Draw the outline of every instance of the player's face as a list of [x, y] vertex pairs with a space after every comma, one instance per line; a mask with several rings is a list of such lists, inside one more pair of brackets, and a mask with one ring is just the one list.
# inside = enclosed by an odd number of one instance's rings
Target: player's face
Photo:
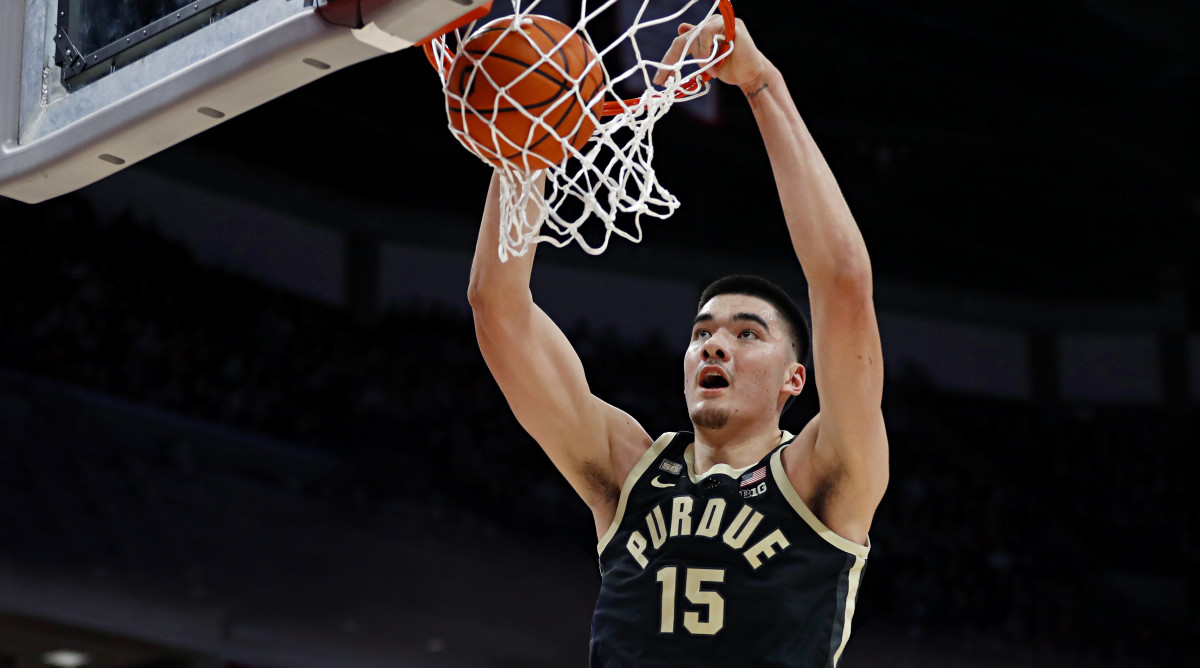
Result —
[[726, 294], [715, 297], [702, 307], [694, 322], [690, 343], [684, 358], [685, 392], [689, 411], [696, 428], [719, 429], [731, 422], [742, 423], [764, 419], [775, 419], [788, 387], [796, 388], [794, 373], [797, 366], [785, 323], [769, 302], [747, 295]]

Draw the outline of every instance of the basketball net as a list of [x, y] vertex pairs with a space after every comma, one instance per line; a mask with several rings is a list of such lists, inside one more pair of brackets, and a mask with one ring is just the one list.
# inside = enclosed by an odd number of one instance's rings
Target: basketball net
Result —
[[[590, 141], [578, 150], [563, 140], [568, 160], [542, 170], [529, 171], [522, 165], [524, 149], [517, 150], [517, 158], [499, 158], [500, 240], [498, 255], [503, 262], [511, 255], [522, 256], [535, 244], [545, 242], [561, 248], [575, 241], [590, 255], [604, 253], [613, 234], [636, 243], [642, 241], [641, 217], [669, 218], [679, 206], [679, 200], [659, 183], [653, 164], [653, 126], [678, 101], [699, 97], [709, 91], [709, 74], [733, 47], [720, 49], [725, 36], [714, 37], [708, 59], [684, 58], [668, 69], [672, 74], [665, 84], [657, 87], [651, 82], [662, 65], [663, 46], [655, 45], [656, 53], [646, 53], [638, 43], [638, 32], [659, 25], [673, 32], [681, 21], [698, 25], [717, 13], [724, 2], [727, 31], [732, 36], [732, 13], [727, 0], [641, 0], [632, 25], [606, 46], [600, 49], [587, 29], [588, 23], [613, 6], [618, 0], [607, 0], [592, 8], [583, 0], [581, 18], [571, 27], [596, 53], [607, 67], [617, 60], [617, 48], [633, 54], [634, 64], [618, 74], [610, 71], [604, 84], [586, 106], [589, 110], [603, 95], [605, 119], [592, 119], [598, 124]], [[553, 140], [559, 135], [571, 136], [579, 127], [567, 132], [553, 128], [544, 118], [555, 111], [529, 112], [479, 67], [476, 76], [486, 76], [498, 91], [493, 109], [475, 109], [448, 87], [448, 76], [457, 57], [486, 58], [453, 53], [444, 35], [432, 40], [425, 51], [439, 73], [446, 99], [447, 114], [470, 114], [490, 126], [494, 138], [497, 130], [491, 120], [499, 107], [514, 107], [529, 118], [535, 130], [545, 130]], [[459, 142], [490, 165], [462, 123], [450, 129]], [[541, 0], [513, 1], [515, 27], [525, 15], [536, 14]], [[527, 72], [549, 66], [577, 87], [579, 75], [570, 76], [545, 53]], [[605, 226], [599, 240], [588, 241], [580, 230], [584, 223], [595, 218]], [[614, 87], [627, 81], [645, 91], [638, 98], [623, 99]], [[477, 28], [474, 22], [452, 32], [457, 44], [463, 44]], [[632, 216], [632, 229], [623, 229], [617, 225], [619, 215]], [[690, 53], [700, 31], [692, 31], [684, 54]], [[546, 176], [544, 194], [537, 184], [542, 173]], [[693, 19], [707, 5], [703, 18]], [[621, 0], [634, 6], [639, 0]], [[551, 16], [566, 23], [563, 16]]]

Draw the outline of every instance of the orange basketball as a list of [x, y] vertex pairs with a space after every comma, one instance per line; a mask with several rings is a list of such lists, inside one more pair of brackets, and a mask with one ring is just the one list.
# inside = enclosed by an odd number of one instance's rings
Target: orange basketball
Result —
[[605, 78], [603, 67], [590, 45], [568, 26], [545, 16], [527, 15], [514, 27], [512, 15], [486, 24], [462, 44], [449, 75], [447, 87], [449, 120], [457, 138], [470, 150], [498, 166], [504, 158], [530, 171], [562, 163], [567, 158], [566, 143], [579, 150], [587, 143], [599, 122]]

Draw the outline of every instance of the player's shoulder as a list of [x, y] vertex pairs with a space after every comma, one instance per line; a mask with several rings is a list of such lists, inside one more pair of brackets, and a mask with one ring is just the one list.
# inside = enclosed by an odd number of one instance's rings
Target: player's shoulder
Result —
[[[591, 486], [603, 489], [605, 493], [599, 496], [597, 503], [601, 506], [611, 505], [615, 507], [616, 500], [627, 478], [642, 457], [653, 446], [654, 440], [635, 418], [625, 411], [597, 398], [602, 407], [604, 418], [604, 426], [608, 442], [608, 462], [591, 462], [588, 476]], [[603, 513], [610, 509], [593, 507], [594, 511]]]
[[605, 424], [608, 436], [613, 482], [619, 487], [644, 453], [648, 451], [655, 441], [640, 423], [627, 412], [606, 402], [602, 402], [605, 408]]
[[822, 462], [815, 456], [817, 438], [819, 433], [821, 415], [819, 411], [801, 430], [783, 452], [781, 456], [781, 462], [788, 479], [799, 496], [810, 507], [815, 499], [836, 482], [837, 473], [828, 463]]
[[664, 475], [670, 480], [676, 481], [687, 478], [684, 452], [694, 440], [691, 432], [664, 432], [652, 441], [646, 449], [631, 450], [630, 455], [640, 453], [629, 470], [624, 475], [614, 505], [600, 507], [592, 506], [597, 532], [599, 553], [603, 554], [605, 547], [620, 528], [628, 510], [632, 508], [642, 508], [648, 503], [656, 503], [655, 497], [664, 492], [664, 488], [674, 487], [674, 482], [664, 483], [658, 478]]
[[823, 459], [817, 446], [822, 416], [818, 413], [809, 421], [782, 455], [781, 460], [786, 475], [797, 495], [819, 520], [839, 535], [862, 545], [864, 541], [880, 498], [864, 494], [847, 478], [845, 470], [836, 459]]

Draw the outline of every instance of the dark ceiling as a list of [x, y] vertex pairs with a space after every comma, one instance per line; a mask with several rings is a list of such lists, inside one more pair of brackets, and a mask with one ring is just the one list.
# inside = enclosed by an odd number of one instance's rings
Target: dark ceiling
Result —
[[[842, 185], [871, 251], [877, 277], [1063, 300], [1157, 299], [1166, 286], [1187, 287], [1195, 304], [1200, 276], [1187, 266], [1200, 238], [1200, 75], [1200, 5], [1182, 1], [1155, 4], [1093, 0], [1065, 0], [1047, 3], [876, 2], [866, 1], [768, 3], [743, 1], [734, 4], [761, 49], [782, 69], [802, 113]], [[448, 132], [437, 79], [420, 53], [411, 49], [334, 74], [193, 139], [190, 144], [380, 201], [459, 214], [466, 228], [476, 225], [489, 170], [459, 147]], [[656, 129], [657, 172], [684, 205], [671, 221], [648, 223], [646, 244], [779, 258], [788, 248], [767, 159], [744, 100], [728, 88], [720, 92], [720, 120], [706, 125], [675, 109]]]

